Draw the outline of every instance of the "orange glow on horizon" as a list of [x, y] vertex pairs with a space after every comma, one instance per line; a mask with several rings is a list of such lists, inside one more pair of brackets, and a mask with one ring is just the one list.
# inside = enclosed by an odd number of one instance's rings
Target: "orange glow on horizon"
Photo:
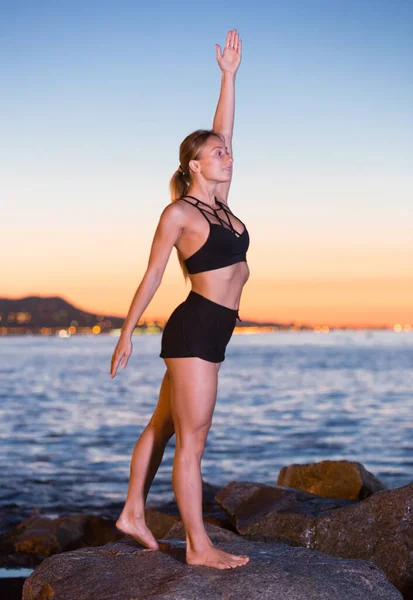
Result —
[[[401, 279], [361, 279], [329, 281], [312, 279], [297, 281], [287, 279], [275, 281], [255, 278], [250, 278], [243, 291], [239, 313], [242, 321], [273, 322], [285, 325], [292, 324], [316, 327], [325, 331], [330, 327], [348, 326], [369, 327], [394, 327], [399, 324], [402, 331], [410, 331], [413, 320], [412, 308], [413, 284], [411, 280]], [[134, 281], [129, 277], [120, 282], [117, 288], [93, 285], [93, 281], [88, 285], [73, 285], [61, 283], [59, 290], [51, 287], [37, 291], [25, 289], [23, 285], [11, 297], [15, 298], [32, 295], [47, 296], [60, 296], [78, 308], [97, 314], [125, 317], [131, 301], [135, 292]], [[190, 283], [185, 286], [181, 277], [173, 278], [169, 277], [164, 279], [140, 320], [164, 322], [176, 306], [185, 299], [190, 290]]]

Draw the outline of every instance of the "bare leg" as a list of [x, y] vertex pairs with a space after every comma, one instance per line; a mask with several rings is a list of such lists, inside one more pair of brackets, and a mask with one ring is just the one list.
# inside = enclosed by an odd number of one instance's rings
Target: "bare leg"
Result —
[[217, 395], [217, 365], [196, 357], [172, 358], [165, 359], [171, 378], [171, 407], [176, 435], [176, 447], [173, 466], [172, 481], [174, 492], [186, 532], [186, 559], [188, 564], [205, 565], [220, 569], [232, 568], [246, 564], [250, 559], [246, 556], [238, 556], [224, 552], [214, 547], [205, 529], [202, 513], [202, 492], [201, 461], [208, 432], [210, 428]]
[[151, 485], [162, 459], [166, 445], [174, 433], [174, 427], [171, 413], [170, 396], [170, 381], [168, 371], [166, 371], [162, 381], [158, 402], [150, 421], [142, 433], [135, 445], [131, 459], [130, 478], [126, 501], [116, 526], [120, 531], [133, 537], [147, 548], [158, 549], [159, 545], [145, 522], [144, 509], [147, 496]]

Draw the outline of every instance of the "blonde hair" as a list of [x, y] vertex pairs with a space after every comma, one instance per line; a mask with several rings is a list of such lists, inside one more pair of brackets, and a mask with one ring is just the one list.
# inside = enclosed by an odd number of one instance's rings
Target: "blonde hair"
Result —
[[[182, 171], [178, 168], [173, 175], [170, 181], [171, 203], [185, 196], [192, 182], [192, 176], [189, 164], [190, 160], [196, 160], [200, 159], [202, 151], [209, 137], [216, 136], [222, 141], [221, 135], [213, 130], [200, 129], [191, 133], [184, 139], [180, 145], [179, 153], [180, 165]], [[188, 278], [188, 273], [182, 255], [176, 248], [179, 262], [184, 276], [185, 282]]]

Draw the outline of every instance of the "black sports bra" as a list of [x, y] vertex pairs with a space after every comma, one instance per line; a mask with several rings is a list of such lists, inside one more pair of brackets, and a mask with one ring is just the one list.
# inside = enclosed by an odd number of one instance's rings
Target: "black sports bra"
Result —
[[[241, 222], [244, 227], [242, 233], [238, 233], [234, 228], [229, 215], [234, 215], [227, 206], [219, 202], [215, 196], [215, 201], [220, 208], [216, 209], [192, 196], [187, 195], [186, 197], [194, 199], [196, 203], [191, 202], [183, 197], [181, 199], [199, 209], [209, 223], [210, 229], [206, 242], [193, 254], [184, 261], [189, 274], [194, 274], [217, 269], [240, 262], [246, 261], [246, 255], [249, 245], [249, 235], [245, 225], [241, 220]], [[225, 221], [217, 214], [221, 210], [226, 217]], [[207, 216], [208, 214], [216, 218], [217, 222], [212, 222]], [[198, 205], [203, 204], [208, 210]]]

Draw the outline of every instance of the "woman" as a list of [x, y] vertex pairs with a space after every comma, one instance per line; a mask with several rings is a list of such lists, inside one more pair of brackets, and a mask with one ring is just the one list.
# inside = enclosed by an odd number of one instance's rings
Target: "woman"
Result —
[[232, 568], [246, 564], [250, 558], [226, 553], [214, 547], [205, 530], [202, 515], [202, 482], [200, 466], [208, 432], [210, 428], [217, 394], [217, 375], [236, 322], [242, 289], [250, 274], [246, 260], [249, 238], [245, 225], [229, 210], [227, 199], [232, 176], [232, 138], [234, 115], [235, 75], [241, 59], [241, 41], [235, 29], [227, 34], [224, 52], [216, 43], [216, 57], [222, 72], [222, 86], [212, 130], [197, 130], [185, 138], [180, 147], [180, 165], [171, 180], [172, 203], [163, 210], [153, 239], [147, 270], [133, 300], [112, 358], [111, 377], [115, 376], [119, 362], [124, 369], [132, 352], [131, 333], [159, 286], [172, 249], [175, 245], [185, 278], [189, 277], [192, 287], [187, 299], [176, 308], [167, 321], [162, 336], [161, 353], [166, 365], [158, 402], [150, 421], [137, 442], [132, 456], [130, 481], [125, 505], [116, 525], [119, 530], [133, 537], [149, 549], [158, 549], [159, 545], [145, 523], [144, 506], [149, 489], [162, 458], [165, 447], [172, 435], [176, 434], [176, 447], [173, 464], [172, 485], [186, 533], [186, 559], [189, 564], [205, 565], [220, 569]]

